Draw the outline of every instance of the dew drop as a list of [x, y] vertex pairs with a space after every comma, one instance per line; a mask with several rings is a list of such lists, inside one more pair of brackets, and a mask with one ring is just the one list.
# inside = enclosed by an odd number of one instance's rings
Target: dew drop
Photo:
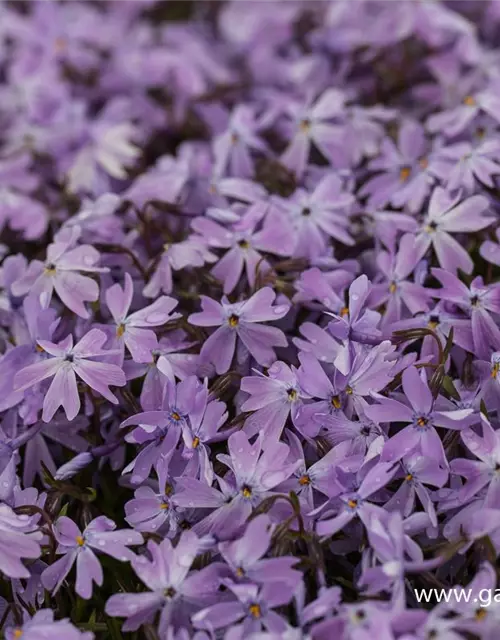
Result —
[[104, 540], [100, 540], [99, 539], [98, 544], [100, 547], [104, 547], [105, 546], [105, 542]]

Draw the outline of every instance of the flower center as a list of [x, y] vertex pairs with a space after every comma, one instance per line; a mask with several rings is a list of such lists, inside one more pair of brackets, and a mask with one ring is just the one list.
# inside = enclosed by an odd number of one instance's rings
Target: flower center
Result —
[[436, 221], [432, 220], [425, 226], [425, 229], [426, 233], [431, 233], [435, 231], [436, 231], [437, 227], [438, 226]]
[[410, 473], [409, 473], [405, 476], [405, 480], [408, 482], [412, 481], [413, 477], [414, 476]]
[[84, 546], [85, 542], [84, 538], [82, 536], [78, 535], [75, 539], [78, 545], [80, 546]]
[[348, 385], [345, 389], [345, 393], [348, 395], [352, 395], [353, 393], [353, 389], [349, 386]]
[[55, 275], [56, 271], [56, 266], [52, 263], [50, 263], [45, 266], [44, 271], [45, 274], [51, 276]]
[[176, 593], [176, 591], [173, 587], [169, 587], [164, 590], [164, 596], [168, 598], [172, 598], [175, 597]]
[[467, 106], [471, 106], [471, 107], [476, 105], [476, 101], [474, 97], [472, 95], [468, 95], [464, 98], [463, 103]]
[[171, 247], [171, 243], [165, 243], [163, 246], [163, 248], [164, 252], [168, 252]]
[[305, 486], [310, 484], [311, 482], [310, 478], [306, 473], [299, 478], [299, 483], [301, 486]]
[[500, 370], [500, 362], [495, 362], [491, 370], [491, 378], [496, 379]]
[[13, 638], [17, 640], [17, 639], [21, 638], [23, 634], [23, 630], [19, 628], [18, 628], [14, 630], [13, 634]]
[[171, 417], [173, 420], [177, 422], [181, 420], [181, 418], [180, 414], [176, 411], [175, 411], [171, 413]]
[[231, 142], [233, 145], [238, 143], [239, 139], [239, 137], [237, 133], [233, 132], [232, 134], [231, 132]]
[[358, 501], [354, 499], [349, 499], [347, 502], [348, 507], [352, 509], [355, 509], [358, 505]]
[[193, 439], [192, 444], [192, 448], [195, 449], [199, 446], [200, 442], [200, 440], [196, 435]]
[[239, 322], [239, 318], [237, 315], [233, 314], [229, 317], [228, 322], [230, 327], [234, 328], [238, 326]]
[[343, 317], [347, 316], [349, 315], [349, 311], [348, 307], [343, 307], [340, 312], [340, 316]]
[[242, 577], [245, 575], [244, 569], [242, 567], [238, 567], [235, 572], [237, 577], [241, 578]]
[[65, 355], [64, 359], [66, 362], [73, 363], [74, 361], [74, 356], [70, 353], [69, 353]]
[[308, 133], [310, 131], [311, 125], [311, 121], [307, 118], [305, 118], [300, 121], [299, 126], [300, 131], [304, 133]]
[[248, 485], [244, 485], [241, 490], [242, 495], [246, 498], [250, 498], [252, 495], [252, 489]]
[[41, 353], [45, 352], [44, 351], [43, 347], [38, 344], [37, 344], [35, 348], [37, 352]]
[[416, 425], [420, 428], [425, 428], [427, 427], [429, 422], [428, 418], [427, 418], [423, 416], [419, 416], [416, 421]]
[[311, 215], [311, 209], [308, 207], [304, 207], [301, 212], [301, 215], [305, 217], [307, 217]]
[[429, 328], [433, 330], [434, 329], [440, 324], [440, 321], [439, 316], [435, 315], [431, 315], [429, 318], [428, 325]]
[[238, 246], [243, 249], [248, 249], [250, 246], [249, 242], [247, 240], [243, 239], [238, 241]]
[[481, 620], [485, 618], [487, 614], [487, 609], [483, 607], [479, 607], [481, 608], [476, 609], [475, 614], [475, 619], [477, 620]]
[[392, 295], [393, 294], [396, 292], [397, 288], [396, 282], [392, 281], [389, 286], [389, 291]]
[[116, 335], [118, 338], [122, 337], [125, 331], [125, 325], [122, 323], [120, 323], [117, 327], [116, 331]]
[[331, 398], [331, 405], [336, 409], [340, 409], [341, 407], [341, 401], [339, 396], [337, 395], [336, 395]]
[[401, 168], [399, 174], [399, 178], [401, 182], [406, 182], [409, 178], [411, 174], [411, 168], [406, 166]]
[[298, 395], [296, 390], [292, 388], [287, 390], [287, 395], [290, 402], [292, 402], [296, 400]]
[[173, 487], [170, 483], [166, 483], [165, 486], [164, 491], [164, 495], [167, 496], [171, 495], [173, 492]]
[[477, 295], [473, 295], [472, 297], [471, 295], [470, 302], [471, 306], [476, 307], [479, 305], [479, 296]]
[[253, 604], [249, 606], [249, 611], [252, 617], [256, 618], [260, 618], [262, 614], [261, 613], [261, 609], [259, 604]]
[[160, 505], [160, 509], [163, 510], [168, 510], [169, 508], [169, 503], [167, 502], [162, 502]]

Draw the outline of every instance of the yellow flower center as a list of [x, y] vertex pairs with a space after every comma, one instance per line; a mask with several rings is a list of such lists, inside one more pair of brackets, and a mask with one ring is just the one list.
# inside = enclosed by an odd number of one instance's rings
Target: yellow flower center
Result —
[[173, 487], [170, 483], [166, 483], [165, 486], [164, 491], [164, 495], [167, 496], [171, 495], [173, 492]]
[[54, 265], [50, 264], [44, 268], [44, 271], [45, 275], [52, 276], [54, 276], [56, 273], [56, 268]]
[[392, 295], [393, 294], [396, 292], [397, 288], [397, 286], [395, 282], [391, 282], [389, 286], [389, 291]]
[[464, 98], [463, 103], [467, 106], [471, 106], [471, 107], [476, 105], [476, 101], [474, 97], [472, 95], [468, 95]]
[[247, 240], [243, 239], [239, 241], [238, 242], [238, 246], [242, 249], [248, 249], [250, 246], [249, 242]]
[[125, 331], [125, 325], [122, 323], [120, 323], [117, 327], [116, 331], [116, 335], [118, 338], [122, 337]]
[[310, 477], [306, 474], [303, 474], [299, 479], [299, 484], [303, 486], [308, 485], [311, 483]]
[[341, 407], [341, 401], [339, 396], [337, 395], [332, 397], [331, 402], [332, 406], [336, 409], [340, 409]]
[[233, 314], [229, 317], [228, 322], [230, 327], [235, 328], [239, 323], [239, 318], [237, 315]]
[[409, 179], [411, 172], [411, 168], [409, 167], [402, 167], [400, 170], [399, 174], [399, 178], [401, 182], [405, 182]]
[[475, 618], [476, 620], [480, 620], [484, 619], [487, 615], [487, 609], [484, 607], [479, 607], [475, 612]]
[[357, 500], [350, 499], [349, 501], [348, 499], [347, 505], [352, 509], [356, 508], [358, 504]]
[[349, 314], [349, 310], [348, 307], [343, 307], [340, 312], [340, 316], [343, 317], [348, 315]]
[[491, 372], [491, 378], [496, 379], [500, 370], [500, 363], [498, 362], [496, 362], [493, 366]]
[[14, 630], [13, 636], [16, 640], [22, 637], [23, 633], [22, 629], [18, 628]]
[[249, 611], [251, 615], [255, 618], [260, 618], [261, 616], [261, 610], [260, 605], [256, 604], [252, 604], [249, 608]]
[[180, 421], [181, 419], [181, 417], [179, 413], [175, 411], [171, 414], [172, 419], [176, 421]]
[[288, 389], [287, 392], [287, 394], [289, 401], [293, 402], [294, 401], [297, 399], [297, 391], [294, 389]]
[[236, 570], [236, 576], [240, 578], [244, 576], [245, 574], [244, 569], [242, 567], [238, 567]]
[[37, 344], [35, 348], [37, 352], [41, 353], [45, 352], [44, 351], [43, 347], [38, 344]]
[[309, 132], [311, 127], [311, 123], [309, 119], [306, 118], [301, 120], [299, 124], [299, 128], [302, 133], [307, 133]]
[[193, 439], [192, 446], [192, 448], [196, 449], [199, 445], [200, 444], [200, 440], [196, 435]]
[[419, 417], [416, 422], [417, 426], [422, 427], [422, 428], [427, 426], [428, 422], [428, 419], [424, 417]]
[[241, 491], [243, 497], [248, 498], [249, 498], [252, 496], [252, 492], [251, 488], [247, 485], [244, 485]]
[[345, 393], [348, 395], [352, 395], [353, 393], [353, 389], [349, 386], [347, 386], [345, 390]]
[[410, 473], [409, 473], [405, 476], [405, 480], [408, 482], [412, 481], [413, 477], [414, 476]]
[[79, 546], [83, 546], [85, 543], [84, 538], [82, 536], [78, 535], [75, 540]]
[[164, 252], [168, 252], [171, 247], [171, 243], [165, 243], [163, 246], [163, 248]]
[[168, 510], [169, 508], [169, 503], [167, 502], [162, 502], [160, 505], [160, 509], [163, 510]]

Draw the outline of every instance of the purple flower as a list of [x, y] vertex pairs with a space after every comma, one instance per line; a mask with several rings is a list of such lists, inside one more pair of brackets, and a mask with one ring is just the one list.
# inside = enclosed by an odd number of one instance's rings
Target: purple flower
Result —
[[424, 456], [434, 459], [447, 466], [446, 455], [440, 438], [435, 430], [435, 426], [459, 430], [468, 426], [468, 417], [473, 414], [473, 409], [460, 409], [444, 411], [436, 410], [431, 391], [415, 367], [410, 367], [403, 372], [402, 382], [404, 394], [410, 406], [394, 399], [376, 395], [377, 404], [366, 407], [366, 415], [377, 423], [392, 422], [403, 422], [409, 424], [390, 438], [384, 446], [381, 458], [384, 462], [394, 462], [417, 450]]
[[58, 543], [57, 554], [64, 556], [46, 568], [42, 575], [42, 581], [45, 588], [54, 593], [59, 589], [72, 567], [76, 563], [76, 581], [75, 590], [83, 599], [89, 599], [92, 595], [94, 581], [100, 587], [103, 582], [103, 570], [94, 551], [99, 551], [121, 561], [131, 561], [135, 555], [129, 550], [127, 546], [142, 544], [143, 539], [141, 534], [133, 530], [116, 530], [116, 524], [104, 516], [96, 517], [82, 532], [72, 520], [65, 516], [60, 516], [54, 526], [54, 534]]
[[158, 633], [164, 634], [170, 626], [179, 627], [182, 622], [186, 623], [192, 611], [215, 601], [219, 584], [217, 567], [213, 565], [199, 571], [189, 571], [196, 556], [203, 548], [203, 542], [193, 532], [187, 531], [182, 533], [176, 547], [166, 538], [159, 545], [150, 540], [147, 547], [151, 560], [144, 555], [136, 557], [132, 562], [132, 567], [139, 578], [150, 591], [141, 593], [119, 593], [111, 596], [106, 604], [106, 615], [128, 617], [123, 627], [123, 631], [134, 631], [144, 623], [152, 620], [157, 611], [161, 612]]
[[76, 374], [90, 387], [102, 395], [112, 403], [117, 404], [118, 400], [109, 389], [109, 385], [124, 386], [126, 381], [123, 371], [115, 365], [94, 361], [89, 358], [107, 355], [111, 352], [102, 349], [107, 339], [106, 335], [97, 329], [91, 329], [74, 347], [72, 335], [68, 336], [58, 344], [43, 340], [38, 341], [39, 346], [52, 357], [28, 366], [22, 369], [16, 374], [14, 384], [15, 390], [20, 391], [31, 387], [50, 377], [54, 378], [44, 398], [42, 418], [45, 422], [50, 422], [58, 408], [62, 405], [69, 420], [74, 419], [80, 410], [80, 402], [76, 379]]
[[301, 178], [307, 165], [312, 145], [316, 146], [326, 158], [330, 159], [332, 151], [332, 146], [342, 146], [342, 129], [339, 124], [333, 121], [344, 117], [345, 111], [345, 98], [341, 91], [334, 89], [328, 89], [313, 102], [310, 101], [304, 105], [294, 103], [286, 105], [286, 110], [293, 121], [293, 126], [292, 138], [289, 145], [281, 157], [282, 162], [294, 172], [298, 178]]
[[273, 527], [270, 518], [266, 515], [260, 515], [250, 521], [243, 536], [237, 540], [233, 541], [220, 542], [218, 546], [220, 552], [232, 573], [231, 579], [236, 582], [251, 582], [259, 584], [265, 584], [269, 582], [277, 582], [284, 583], [293, 587], [297, 586], [303, 574], [292, 568], [297, 563], [297, 559], [293, 557], [263, 558], [270, 546]]
[[93, 640], [94, 634], [90, 632], [82, 632], [67, 619], [59, 620], [54, 620], [54, 612], [49, 609], [41, 609], [35, 613], [31, 619], [27, 616], [24, 622], [21, 626], [7, 627], [5, 634], [6, 640], [39, 640], [49, 640], [53, 638], [59, 638], [62, 640]]
[[0, 570], [7, 576], [11, 578], [29, 578], [30, 572], [23, 564], [22, 559], [26, 558], [33, 559], [39, 558], [41, 554], [40, 542], [43, 536], [37, 527], [33, 525], [31, 517], [27, 515], [18, 515], [3, 501], [0, 505]]
[[271, 268], [269, 262], [263, 257], [262, 253], [269, 253], [281, 256], [287, 256], [293, 254], [294, 240], [291, 229], [279, 216], [268, 216], [260, 230], [255, 229], [257, 223], [240, 222], [226, 229], [208, 218], [196, 218], [191, 225], [196, 232], [205, 238], [210, 247], [228, 249], [227, 253], [212, 267], [211, 272], [224, 286], [224, 293], [228, 294], [232, 292], [240, 281], [244, 269], [249, 286], [254, 288], [257, 276], [266, 274]]
[[290, 306], [283, 304], [273, 306], [276, 295], [271, 288], [266, 287], [256, 292], [252, 297], [245, 301], [232, 304], [225, 298], [219, 303], [206, 296], [201, 296], [203, 311], [189, 315], [189, 321], [192, 325], [207, 327], [216, 326], [220, 327], [204, 342], [200, 355], [203, 360], [213, 363], [218, 374], [222, 374], [229, 370], [237, 347], [238, 358], [240, 362], [245, 361], [249, 352], [261, 366], [270, 366], [276, 358], [273, 346], [287, 347], [287, 340], [282, 331], [275, 327], [262, 325], [261, 323], [278, 320], [288, 313]]
[[452, 199], [441, 187], [436, 187], [432, 194], [427, 215], [416, 238], [417, 255], [420, 260], [432, 246], [436, 254], [440, 266], [447, 271], [456, 272], [458, 268], [467, 273], [471, 273], [473, 269], [473, 262], [467, 252], [451, 234], [460, 232], [461, 233], [474, 232], [485, 228], [494, 222], [494, 218], [482, 215], [489, 206], [489, 201], [485, 196], [475, 195], [459, 203], [459, 198]]
[[354, 241], [348, 231], [349, 221], [348, 210], [355, 200], [351, 194], [343, 192], [342, 182], [336, 174], [330, 174], [321, 180], [312, 193], [299, 188], [290, 199], [280, 199], [278, 203], [290, 218], [295, 230], [295, 247], [293, 251], [294, 256], [311, 258], [324, 254], [331, 238], [339, 241], [347, 245], [353, 245]]
[[121, 349], [122, 354], [121, 359], [122, 362], [125, 345], [135, 361], [140, 363], [150, 361], [152, 351], [157, 348], [158, 342], [155, 333], [147, 327], [161, 326], [169, 321], [180, 317], [180, 314], [171, 312], [177, 305], [177, 301], [167, 296], [161, 296], [152, 304], [133, 313], [129, 314], [129, 309], [131, 305], [134, 291], [132, 277], [126, 272], [125, 277], [125, 285], [123, 289], [118, 283], [107, 289], [105, 296], [107, 305], [115, 323], [114, 336], [111, 341], [111, 347]]
[[417, 213], [421, 208], [435, 181], [432, 173], [433, 157], [429, 155], [429, 146], [425, 138], [424, 128], [417, 122], [405, 119], [399, 130], [397, 147], [387, 136], [382, 142], [379, 156], [370, 161], [369, 168], [380, 173], [366, 182], [360, 191], [360, 196], [369, 196], [368, 203], [370, 207], [378, 208], [390, 203], [397, 207], [407, 206], [410, 212]]
[[245, 377], [241, 380], [240, 389], [251, 396], [241, 405], [241, 411], [255, 411], [245, 422], [244, 430], [249, 438], [262, 430], [271, 438], [279, 438], [290, 414], [294, 423], [303, 401], [307, 396], [300, 387], [294, 367], [290, 368], [283, 362], [277, 361], [267, 370], [267, 376], [257, 371], [257, 375]]
[[454, 323], [457, 330], [457, 342], [466, 349], [472, 350], [480, 358], [487, 358], [490, 353], [490, 347], [500, 346], [500, 331], [491, 314], [500, 314], [500, 285], [485, 286], [481, 276], [477, 276], [468, 287], [455, 276], [443, 269], [432, 269], [432, 273], [442, 285], [435, 295], [441, 299], [457, 306], [467, 313], [468, 320], [458, 320]]
[[13, 293], [19, 297], [29, 292], [38, 296], [44, 309], [48, 307], [55, 291], [64, 305], [82, 318], [88, 318], [89, 314], [84, 305], [85, 301], [97, 301], [99, 289], [96, 281], [81, 273], [100, 273], [108, 270], [97, 266], [100, 256], [97, 250], [90, 245], [83, 245], [75, 246], [81, 232], [77, 226], [67, 232], [63, 232], [47, 249], [47, 257], [44, 263], [38, 260], [33, 260], [26, 271], [12, 286]]
[[235, 600], [215, 604], [196, 613], [193, 617], [193, 623], [195, 627], [211, 631], [224, 628], [235, 623], [240, 624], [232, 628], [238, 638], [247, 638], [264, 629], [275, 634], [284, 632], [286, 628], [283, 618], [272, 609], [285, 605], [291, 600], [293, 593], [292, 589], [285, 583], [266, 583], [260, 588], [255, 585], [227, 583], [228, 589], [236, 596]]

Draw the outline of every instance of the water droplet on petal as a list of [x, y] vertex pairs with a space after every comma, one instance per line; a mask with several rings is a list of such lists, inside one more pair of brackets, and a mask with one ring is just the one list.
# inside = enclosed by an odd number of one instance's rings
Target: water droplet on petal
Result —
[[357, 301], [359, 299], [359, 295], [357, 294], [352, 294], [351, 297], [353, 301]]

